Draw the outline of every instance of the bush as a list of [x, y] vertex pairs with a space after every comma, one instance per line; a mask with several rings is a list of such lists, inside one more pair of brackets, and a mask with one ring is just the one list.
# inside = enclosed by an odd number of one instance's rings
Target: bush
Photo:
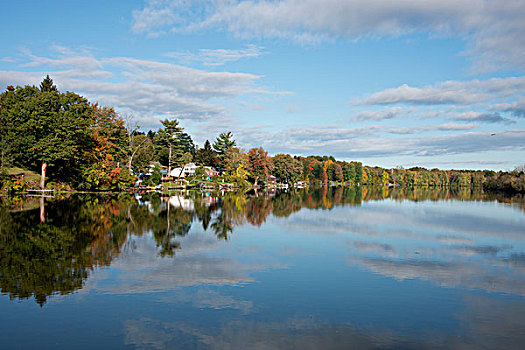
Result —
[[8, 181], [6, 185], [6, 188], [9, 193], [24, 192], [27, 190], [27, 186], [24, 182], [20, 180], [15, 180], [17, 181]]

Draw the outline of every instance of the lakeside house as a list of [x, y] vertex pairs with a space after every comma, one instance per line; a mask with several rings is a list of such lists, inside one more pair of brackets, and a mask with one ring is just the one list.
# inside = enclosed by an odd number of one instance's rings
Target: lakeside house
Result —
[[[190, 176], [194, 176], [196, 169], [200, 166], [198, 166], [194, 163], [189, 163], [181, 167], [175, 168], [171, 170], [170, 177], [177, 178], [184, 178]], [[204, 166], [205, 172], [208, 177], [210, 177], [219, 176], [218, 171], [213, 168], [208, 166]]]

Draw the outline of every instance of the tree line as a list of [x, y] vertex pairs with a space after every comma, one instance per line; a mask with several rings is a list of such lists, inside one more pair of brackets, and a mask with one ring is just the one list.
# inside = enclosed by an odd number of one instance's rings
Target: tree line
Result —
[[[361, 184], [390, 186], [455, 187], [476, 187], [525, 193], [525, 173], [523, 167], [510, 172], [426, 169], [420, 167], [387, 169], [379, 167], [364, 166], [361, 162], [338, 161], [332, 156], [292, 156], [288, 154], [278, 154], [272, 157], [261, 147], [244, 150], [237, 145], [231, 132], [221, 133], [212, 143], [208, 140], [199, 148], [176, 119], [161, 120], [162, 127], [155, 131], [142, 132], [136, 120], [130, 115], [122, 117], [114, 108], [100, 106], [75, 93], [58, 91], [51, 78], [47, 76], [39, 86], [8, 86], [6, 91], [0, 95], [0, 171], [15, 165], [41, 174], [40, 186], [44, 189], [46, 177], [51, 183], [63, 183], [72, 188], [82, 190], [121, 190], [133, 185], [135, 175], [149, 171], [152, 162], [167, 167], [168, 173], [173, 169], [194, 161], [198, 166], [209, 166], [217, 168], [222, 175], [221, 179], [240, 185], [258, 184], [273, 180], [272, 176], [279, 182], [293, 184], [302, 181], [306, 183], [322, 185], [337, 184]], [[155, 175], [148, 180], [154, 184], [160, 183], [161, 178], [158, 166]], [[4, 173], [0, 178], [5, 188], [9, 179]]]

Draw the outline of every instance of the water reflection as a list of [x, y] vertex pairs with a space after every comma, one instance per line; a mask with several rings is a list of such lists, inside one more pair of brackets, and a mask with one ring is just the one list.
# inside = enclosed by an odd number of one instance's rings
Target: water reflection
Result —
[[[17, 331], [23, 324], [39, 333], [35, 341], [55, 343], [56, 329], [68, 328], [72, 334], [90, 334], [85, 348], [92, 348], [94, 338], [111, 347], [162, 348], [504, 348], [520, 348], [525, 340], [525, 222], [523, 198], [468, 191], [407, 190], [380, 188], [339, 187], [277, 193], [174, 193], [168, 196], [157, 193], [117, 196], [76, 195], [65, 198], [4, 198], [0, 211], [0, 290], [12, 300], [31, 300], [25, 303], [0, 302], [0, 325], [9, 336], [0, 340], [0, 347], [37, 348], [40, 344], [31, 344], [32, 339]], [[62, 347], [82, 347], [75, 338], [63, 340]], [[91, 314], [94, 319], [79, 326], [67, 320], [90, 319]], [[27, 306], [38, 308], [31, 299], [44, 308], [36, 312]]]
[[47, 205], [47, 219], [45, 223], [41, 223], [40, 209], [31, 209], [23, 211], [11, 212], [4, 206], [0, 210], [0, 285], [2, 293], [8, 293], [11, 298], [28, 298], [33, 296], [38, 304], [43, 305], [49, 295], [54, 293], [67, 294], [81, 287], [91, 271], [98, 266], [109, 266], [126, 241], [126, 216], [122, 214], [129, 206], [129, 202], [116, 200], [100, 203], [98, 198], [83, 200], [73, 198], [69, 200], [57, 201]]
[[[153, 256], [172, 257], [182, 249], [180, 238], [186, 236], [195, 223], [200, 224], [204, 231], [211, 232], [220, 240], [227, 240], [234, 232], [234, 228], [246, 224], [261, 226], [271, 213], [275, 217], [288, 217], [304, 208], [315, 209], [332, 209], [339, 206], [359, 206], [363, 202], [386, 198], [417, 201], [451, 199], [513, 202], [523, 209], [522, 198], [468, 191], [456, 192], [424, 189], [399, 191], [377, 188], [326, 188], [287, 192], [272, 196], [263, 193], [239, 194], [186, 193], [164, 197], [157, 193], [133, 196], [105, 197], [86, 195], [47, 201], [43, 218], [43, 199], [23, 201], [11, 198], [0, 210], [0, 270], [0, 284], [2, 293], [8, 293], [11, 298], [34, 298], [41, 306], [52, 293], [66, 294], [81, 288], [92, 270], [101, 266], [109, 266], [123, 249], [133, 249], [133, 237], [140, 237], [150, 231], [157, 245]], [[326, 232], [350, 231], [358, 238], [348, 243], [354, 253], [349, 260], [376, 272], [399, 279], [414, 278], [431, 279], [440, 284], [453, 285], [458, 284], [525, 295], [524, 281], [525, 254], [521, 251], [514, 251], [511, 246], [476, 245], [474, 234], [490, 237], [496, 232], [505, 238], [524, 240], [523, 229], [507, 221], [439, 211], [414, 212], [410, 217], [405, 216], [405, 208], [370, 206], [358, 212], [343, 212], [341, 217], [308, 211], [285, 222], [286, 229], [295, 228], [307, 232], [319, 227]], [[417, 244], [410, 252], [405, 244], [421, 241], [441, 242], [441, 246]], [[403, 247], [384, 242], [390, 238], [405, 239]], [[186, 260], [187, 267], [181, 266], [181, 275], [192, 266], [192, 260]], [[213, 280], [211, 274], [221, 274], [215, 270], [202, 280]], [[433, 231], [433, 234], [422, 233], [421, 229]], [[370, 237], [377, 239], [381, 236], [381, 242], [371, 241]], [[487, 265], [493, 268], [486, 272]]]
[[[456, 213], [454, 207], [450, 210], [436, 210], [430, 205], [412, 205], [407, 207], [369, 205], [357, 211], [339, 210], [328, 216], [321, 211], [300, 211], [304, 208], [331, 210], [387, 198], [394, 200], [429, 201], [456, 199], [468, 201], [501, 201], [523, 210], [523, 198], [467, 190], [455, 191], [422, 189], [410, 190], [359, 187], [341, 188], [326, 188], [270, 194], [260, 193], [243, 194], [235, 193], [181, 193], [169, 196], [152, 193], [133, 196], [108, 197], [88, 195], [78, 195], [55, 200], [4, 198], [0, 213], [0, 290], [13, 298], [24, 299], [32, 297], [42, 306], [53, 293], [66, 294], [82, 288], [91, 272], [98, 267], [107, 266], [124, 251], [132, 251], [138, 238], [151, 233], [156, 245], [134, 255], [143, 265], [148, 258], [159, 267], [158, 257], [173, 257], [186, 249], [186, 258], [178, 262], [178, 281], [170, 281], [176, 285], [190, 285], [207, 281], [236, 284], [252, 280], [244, 271], [250, 268], [231, 261], [220, 261], [191, 252], [216, 243], [208, 236], [197, 236], [181, 246], [181, 241], [196, 224], [219, 240], [227, 241], [239, 226], [249, 224], [260, 228], [272, 213], [275, 218], [291, 217], [278, 223], [283, 229], [324, 234], [351, 233], [352, 237], [347, 243], [351, 253], [348, 261], [380, 274], [398, 279], [418, 278], [449, 286], [461, 285], [476, 288], [525, 295], [525, 257], [523, 225], [504, 218], [488, 217], [472, 212]], [[506, 244], [493, 244], [495, 234], [508, 240]], [[142, 276], [151, 283], [154, 275]], [[159, 276], [175, 276], [161, 271]]]

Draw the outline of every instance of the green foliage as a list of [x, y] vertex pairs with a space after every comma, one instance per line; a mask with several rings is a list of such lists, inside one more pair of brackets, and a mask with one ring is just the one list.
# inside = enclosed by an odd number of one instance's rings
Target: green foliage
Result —
[[50, 174], [59, 180], [73, 180], [83, 165], [89, 162], [89, 152], [96, 145], [93, 137], [91, 111], [88, 101], [79, 95], [70, 92], [62, 93], [56, 90], [50, 79], [46, 79], [42, 84], [42, 91], [33, 86], [17, 87], [13, 90], [9, 90], [0, 95], [0, 137], [2, 145], [7, 147], [3, 152], [4, 159], [10, 159], [13, 163], [38, 172], [42, 162], [50, 164]]
[[196, 154], [195, 157], [195, 161], [197, 165], [208, 166], [212, 166], [210, 167], [216, 166], [217, 162], [217, 155], [215, 151], [211, 148], [210, 142], [207, 139], [206, 141], [203, 148], [198, 149]]
[[161, 121], [163, 127], [158, 130], [154, 137], [153, 141], [155, 149], [155, 157], [161, 164], [166, 166], [170, 165], [174, 167], [182, 165], [182, 157], [184, 153], [193, 150], [191, 146], [193, 143], [190, 138], [188, 139], [182, 128], [177, 120], [166, 120]]
[[11, 193], [23, 192], [27, 190], [27, 186], [23, 181], [19, 180], [12, 181], [8, 180], [5, 180], [5, 185], [4, 185], [7, 192], [13, 194]]
[[82, 175], [83, 181], [79, 184], [79, 188], [84, 190], [99, 191], [120, 191], [132, 187], [134, 183], [134, 179], [127, 168], [118, 168], [108, 171], [96, 166], [92, 166], [85, 169]]
[[185, 165], [193, 161], [194, 155], [189, 152], [187, 152], [183, 154], [181, 160], [181, 164]]
[[41, 83], [40, 86], [40, 91], [44, 92], [48, 92], [57, 91], [57, 89], [53, 82], [53, 81], [48, 74]]
[[152, 170], [151, 180], [155, 186], [161, 183], [162, 176], [161, 173], [161, 167], [158, 165], [160, 164], [155, 164], [153, 171]]
[[206, 177], [207, 176], [205, 168], [203, 166], [199, 166], [195, 171], [195, 178], [202, 179]]
[[291, 157], [290, 155], [286, 154], [279, 154], [271, 158], [274, 166], [272, 174], [279, 180], [283, 182], [287, 182], [294, 183], [298, 181], [302, 176], [303, 169], [302, 165], [300, 161]]
[[248, 164], [248, 156], [241, 148], [231, 147], [226, 152], [222, 165], [223, 168], [227, 174], [234, 174], [240, 166], [247, 170]]
[[178, 140], [180, 147], [182, 147], [184, 154], [188, 153], [192, 155], [192, 160], [196, 153], [196, 148], [194, 143], [190, 135], [184, 132], [181, 132], [178, 136]]
[[154, 148], [153, 141], [148, 137], [144, 134], [137, 134], [132, 141], [132, 149], [136, 151], [132, 161], [132, 168], [135, 173], [145, 172], [149, 170], [149, 166], [153, 159], [154, 153]]
[[361, 162], [357, 162], [355, 165], [355, 183], [363, 183], [363, 177], [362, 164]]
[[219, 160], [221, 167], [224, 167], [224, 159], [225, 161], [227, 151], [231, 148], [236, 146], [236, 142], [233, 138], [233, 134], [230, 132], [225, 133], [221, 133], [217, 138], [213, 145], [213, 148], [215, 151]]

